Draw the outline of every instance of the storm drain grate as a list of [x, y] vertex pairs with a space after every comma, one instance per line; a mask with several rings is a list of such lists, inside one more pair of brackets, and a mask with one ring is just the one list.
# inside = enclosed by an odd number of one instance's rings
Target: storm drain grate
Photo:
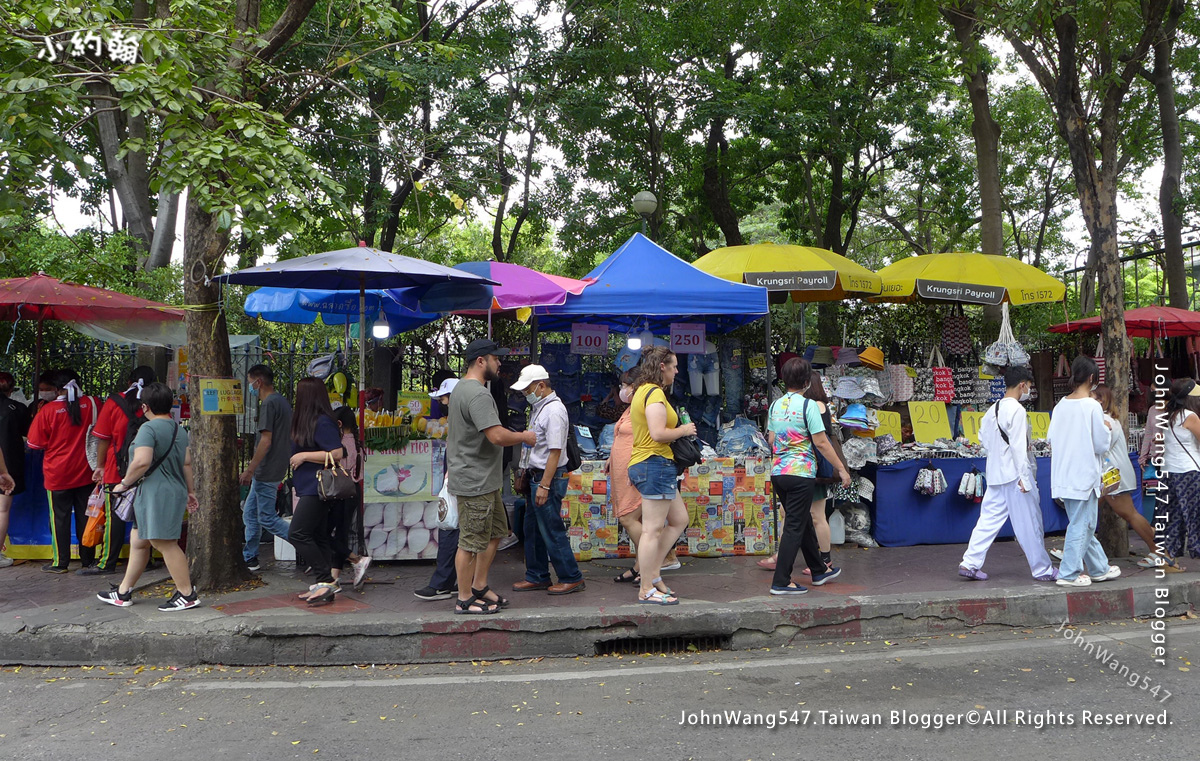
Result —
[[725, 650], [730, 649], [731, 637], [725, 636], [691, 636], [626, 638], [600, 641], [595, 643], [595, 655], [626, 655], [656, 653], [680, 653]]

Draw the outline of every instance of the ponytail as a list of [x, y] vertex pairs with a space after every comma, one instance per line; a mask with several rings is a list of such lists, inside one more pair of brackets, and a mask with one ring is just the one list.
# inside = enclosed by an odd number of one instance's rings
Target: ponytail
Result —
[[61, 369], [53, 372], [49, 382], [66, 394], [66, 405], [70, 422], [73, 426], [80, 426], [83, 422], [80, 401], [83, 394], [76, 375], [71, 369]]

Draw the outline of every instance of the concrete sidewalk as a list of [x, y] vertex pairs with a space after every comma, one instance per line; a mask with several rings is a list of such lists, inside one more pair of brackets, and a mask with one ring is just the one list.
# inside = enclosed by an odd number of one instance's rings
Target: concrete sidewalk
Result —
[[[333, 605], [311, 609], [295, 597], [311, 582], [290, 563], [265, 562], [261, 585], [217, 596], [202, 596], [203, 608], [166, 614], [155, 607], [172, 591], [164, 569], [148, 573], [131, 609], [102, 604], [94, 595], [119, 578], [44, 574], [33, 560], [0, 571], [0, 663], [49, 665], [134, 664], [341, 665], [371, 663], [404, 663], [578, 655], [644, 646], [652, 651], [664, 643], [639, 639], [694, 640], [700, 646], [739, 649], [784, 645], [797, 640], [875, 639], [960, 631], [976, 627], [1035, 627], [1155, 616], [1157, 602], [1166, 616], [1182, 616], [1200, 605], [1200, 561], [1183, 562], [1189, 571], [1156, 579], [1155, 572], [1136, 568], [1134, 557], [1117, 560], [1122, 578], [1078, 590], [1033, 581], [1017, 543], [1008, 540], [992, 547], [985, 569], [992, 577], [986, 582], [967, 581], [955, 575], [963, 545], [863, 549], [834, 547], [834, 563], [844, 569], [840, 578], [801, 597], [770, 597], [770, 573], [755, 566], [757, 558], [683, 559], [683, 569], [663, 574], [683, 602], [667, 608], [636, 603], [636, 587], [611, 580], [632, 560], [595, 561], [583, 564], [587, 590], [562, 597], [510, 589], [524, 574], [521, 546], [500, 553], [492, 574], [492, 587], [512, 600], [511, 607], [491, 617], [454, 615], [452, 600], [425, 603], [411, 593], [426, 584], [433, 567], [429, 561], [373, 565], [362, 595], [347, 589]], [[1061, 538], [1049, 538], [1047, 544], [1061, 546]]]

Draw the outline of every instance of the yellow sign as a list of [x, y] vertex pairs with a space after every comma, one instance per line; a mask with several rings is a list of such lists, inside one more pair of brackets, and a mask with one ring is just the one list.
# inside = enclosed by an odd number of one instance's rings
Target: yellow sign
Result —
[[400, 392], [398, 395], [398, 401], [395, 410], [398, 413], [408, 410], [414, 419], [429, 416], [431, 412], [431, 399], [427, 394], [419, 392]]
[[874, 433], [875, 437], [879, 437], [888, 434], [892, 435], [897, 443], [903, 443], [901, 414], [897, 412], [877, 411], [876, 414], [879, 424]]
[[979, 369], [978, 377], [982, 380], [993, 380], [996, 376], [989, 374], [985, 372], [982, 366]]
[[1030, 428], [1030, 436], [1031, 440], [1045, 440], [1048, 436], [1048, 427], [1050, 423], [1050, 413], [1046, 412], [1029, 412], [1028, 417]]
[[961, 413], [963, 430], [964, 434], [973, 444], [980, 445], [979, 432], [980, 428], [985, 412], [973, 412], [965, 411]]
[[951, 439], [951, 432], [945, 402], [908, 402], [915, 440], [924, 443], [932, 443], [940, 438]]
[[231, 415], [243, 413], [244, 407], [242, 384], [240, 379], [222, 378], [200, 378], [199, 383], [201, 405], [200, 414], [205, 415]]

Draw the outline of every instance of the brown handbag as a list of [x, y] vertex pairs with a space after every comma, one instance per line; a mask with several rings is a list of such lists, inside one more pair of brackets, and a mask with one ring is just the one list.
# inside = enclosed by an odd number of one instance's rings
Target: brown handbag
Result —
[[350, 472], [334, 460], [331, 452], [326, 452], [325, 467], [317, 472], [318, 492], [319, 497], [325, 501], [336, 501], [348, 499], [356, 496], [356, 488], [354, 480]]

